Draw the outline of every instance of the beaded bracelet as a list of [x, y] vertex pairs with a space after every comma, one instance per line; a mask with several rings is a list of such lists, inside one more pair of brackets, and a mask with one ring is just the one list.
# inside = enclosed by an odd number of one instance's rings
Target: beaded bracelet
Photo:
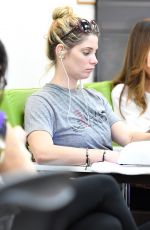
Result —
[[86, 148], [86, 164], [85, 168], [86, 170], [89, 165], [90, 167], [90, 160], [88, 150], [88, 148]]
[[105, 149], [102, 156], [102, 162], [106, 161], [105, 160], [105, 157], [106, 151]]

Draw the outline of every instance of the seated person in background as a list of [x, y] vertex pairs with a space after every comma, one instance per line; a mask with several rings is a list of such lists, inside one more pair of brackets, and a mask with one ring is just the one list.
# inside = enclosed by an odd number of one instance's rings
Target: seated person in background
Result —
[[[119, 118], [123, 120], [128, 127], [133, 129], [139, 131], [149, 132], [150, 128], [150, 18], [146, 18], [136, 23], [134, 27], [133, 27], [129, 36], [125, 58], [124, 63], [119, 75], [113, 81], [112, 100], [114, 111], [118, 116]], [[150, 199], [149, 192], [150, 185], [137, 184], [130, 187], [131, 193], [131, 208], [136, 209], [145, 210], [149, 210], [149, 201]], [[141, 196], [143, 198], [141, 201]]]
[[117, 162], [119, 155], [118, 151], [113, 151], [112, 144], [112, 140], [123, 146], [133, 141], [150, 140], [150, 134], [142, 132], [134, 132], [126, 128], [123, 122], [119, 120], [104, 97], [99, 93], [93, 90], [78, 87], [78, 82], [88, 78], [90, 73], [94, 70], [95, 66], [98, 62], [96, 58], [96, 51], [98, 47], [99, 28], [95, 21], [90, 22], [85, 19], [80, 18], [74, 14], [71, 8], [66, 7], [56, 8], [53, 13], [53, 21], [50, 27], [47, 37], [47, 55], [52, 65], [55, 65], [55, 72], [51, 82], [46, 84], [43, 88], [29, 97], [26, 104], [25, 111], [25, 129], [27, 133], [27, 140], [30, 150], [34, 156], [35, 160], [39, 163], [49, 163], [54, 161], [65, 164], [78, 165], [84, 165], [86, 162], [91, 163], [102, 161]]
[[[8, 123], [3, 112], [0, 112], [0, 145], [1, 143], [0, 150], [0, 172], [3, 173], [23, 171], [28, 172], [35, 172], [35, 169], [33, 164], [31, 161], [31, 155], [28, 151], [25, 146], [25, 142], [26, 138], [24, 130], [20, 127], [18, 126], [14, 128], [11, 127]], [[1, 89], [0, 98], [1, 96], [0, 101], [2, 100], [3, 92], [4, 88], [6, 84], [5, 73], [7, 69], [8, 64], [8, 60], [6, 51], [4, 46], [2, 42], [0, 40], [0, 91]]]
[[131, 128], [135, 130], [140, 131], [148, 132], [150, 129], [150, 17], [141, 21], [137, 22], [131, 31], [128, 42], [125, 58], [124, 64], [120, 73], [113, 81], [112, 99], [114, 111], [118, 116], [122, 120]]

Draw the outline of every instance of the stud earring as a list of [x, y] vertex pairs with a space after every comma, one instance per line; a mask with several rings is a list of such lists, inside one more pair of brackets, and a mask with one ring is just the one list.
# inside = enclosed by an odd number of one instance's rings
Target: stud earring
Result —
[[64, 51], [60, 51], [59, 56], [60, 59], [64, 59]]

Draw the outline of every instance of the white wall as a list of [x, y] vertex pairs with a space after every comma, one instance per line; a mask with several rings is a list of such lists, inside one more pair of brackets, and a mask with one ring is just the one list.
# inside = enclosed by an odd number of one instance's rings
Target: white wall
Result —
[[[42, 86], [42, 85], [45, 80], [39, 80], [41, 79], [45, 79], [43, 75], [45, 68], [46, 61], [45, 50], [45, 41], [44, 36], [47, 32], [49, 25], [51, 21], [51, 14], [53, 10], [56, 6], [69, 5], [73, 7], [75, 12], [80, 16], [90, 19], [94, 19], [94, 5], [85, 5], [77, 4], [75, 0], [0, 0], [0, 37], [5, 45], [6, 47], [9, 59], [9, 66], [7, 74], [8, 84], [7, 88], [19, 88], [38, 87]], [[92, 74], [90, 78], [92, 80]]]

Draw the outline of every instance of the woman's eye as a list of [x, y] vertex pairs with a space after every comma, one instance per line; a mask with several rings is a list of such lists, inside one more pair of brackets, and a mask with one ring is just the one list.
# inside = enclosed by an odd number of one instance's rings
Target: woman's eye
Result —
[[84, 51], [83, 54], [85, 55], [89, 55], [91, 53], [88, 51]]

